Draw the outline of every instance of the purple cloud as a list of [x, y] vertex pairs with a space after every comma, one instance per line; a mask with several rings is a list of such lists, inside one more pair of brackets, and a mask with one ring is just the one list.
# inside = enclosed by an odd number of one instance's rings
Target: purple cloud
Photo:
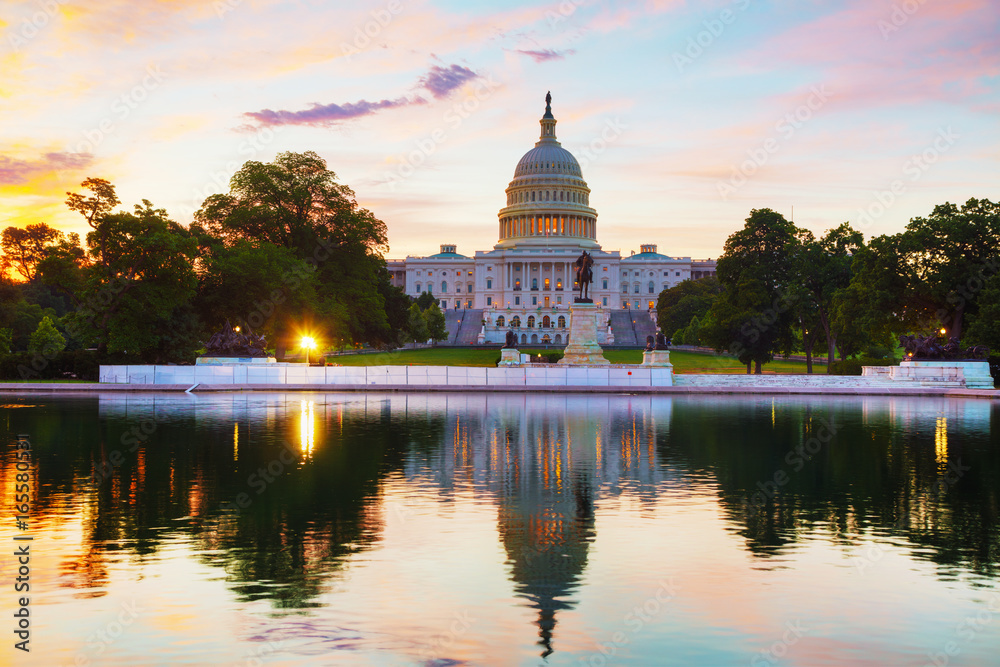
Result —
[[34, 175], [66, 170], [74, 170], [81, 169], [89, 165], [93, 160], [93, 155], [89, 153], [55, 152], [45, 153], [45, 154], [37, 160], [22, 160], [0, 155], [0, 184], [7, 185], [17, 185], [25, 182]]
[[433, 66], [429, 72], [418, 81], [422, 87], [426, 89], [437, 99], [445, 98], [454, 90], [459, 87], [467, 81], [479, 77], [476, 73], [467, 68], [454, 64], [448, 67]]
[[564, 59], [566, 55], [571, 55], [575, 53], [574, 49], [559, 51], [548, 49], [542, 50], [516, 50], [517, 53], [531, 57], [537, 63], [553, 60]]
[[380, 110], [426, 103], [422, 98], [400, 98], [393, 100], [385, 99], [374, 103], [364, 100], [354, 103], [337, 104], [333, 103], [325, 105], [313, 104], [309, 109], [298, 111], [264, 109], [256, 112], [248, 112], [243, 114], [265, 126], [290, 125], [328, 125], [341, 121], [373, 114]]

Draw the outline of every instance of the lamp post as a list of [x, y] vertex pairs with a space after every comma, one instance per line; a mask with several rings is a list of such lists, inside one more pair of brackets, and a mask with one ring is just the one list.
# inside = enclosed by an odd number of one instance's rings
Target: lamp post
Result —
[[306, 361], [307, 367], [309, 364], [309, 351], [316, 348], [316, 342], [312, 337], [306, 336], [302, 338], [300, 347], [306, 350]]

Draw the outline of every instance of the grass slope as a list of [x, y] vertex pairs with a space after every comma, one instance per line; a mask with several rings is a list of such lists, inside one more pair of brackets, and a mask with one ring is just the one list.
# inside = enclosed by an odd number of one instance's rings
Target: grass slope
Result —
[[[404, 350], [385, 353], [336, 356], [327, 356], [329, 362], [346, 366], [398, 365], [438, 365], [487, 367], [496, 365], [500, 355], [498, 349], [470, 348], [429, 348], [413, 350]], [[675, 373], [727, 373], [738, 374], [746, 372], [746, 368], [734, 358], [690, 351], [671, 351], [671, 360]], [[763, 366], [763, 373], [806, 373], [806, 366], [804, 361], [778, 359]], [[604, 355], [611, 363], [638, 364], [642, 362], [642, 350], [605, 350]], [[552, 351], [525, 349], [520, 352], [534, 355], [540, 353], [545, 354]], [[826, 366], [814, 363], [814, 373], [826, 373]]]

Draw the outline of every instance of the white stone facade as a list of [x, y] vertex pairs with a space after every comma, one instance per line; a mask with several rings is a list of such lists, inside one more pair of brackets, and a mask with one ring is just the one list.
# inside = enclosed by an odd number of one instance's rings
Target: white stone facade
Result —
[[715, 261], [660, 255], [653, 244], [642, 245], [639, 252], [623, 258], [618, 251], [604, 251], [597, 241], [597, 211], [590, 207], [590, 191], [575, 157], [556, 140], [555, 120], [548, 105], [541, 121], [541, 139], [520, 160], [506, 192], [506, 206], [498, 212], [498, 240], [492, 250], [476, 251], [472, 257], [458, 254], [454, 245], [442, 245], [440, 254], [387, 261], [393, 283], [415, 298], [428, 290], [437, 297], [443, 310], [482, 309], [484, 324], [479, 343], [503, 343], [507, 330], [513, 328], [521, 343], [565, 343], [569, 327], [569, 307], [577, 293], [574, 263], [584, 250], [593, 255], [593, 279], [589, 295], [597, 307], [596, 321], [599, 343], [611, 344], [610, 311], [617, 309], [647, 310], [653, 308], [660, 292], [687, 279], [715, 275]]

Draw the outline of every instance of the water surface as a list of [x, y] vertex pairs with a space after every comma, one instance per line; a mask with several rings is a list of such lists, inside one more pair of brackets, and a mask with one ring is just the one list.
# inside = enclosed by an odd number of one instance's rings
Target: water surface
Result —
[[[999, 404], [987, 401], [926, 398], [803, 398], [438, 394], [277, 394], [29, 396], [4, 398], [2, 476], [6, 509], [0, 540], [32, 535], [32, 652], [25, 657], [8, 643], [0, 651], [20, 664], [455, 665], [753, 664], [770, 665], [995, 664], [1000, 653]], [[28, 532], [14, 527], [15, 435], [28, 434], [33, 446], [31, 512]], [[0, 561], [4, 581], [11, 581], [16, 564], [9, 556]]]

